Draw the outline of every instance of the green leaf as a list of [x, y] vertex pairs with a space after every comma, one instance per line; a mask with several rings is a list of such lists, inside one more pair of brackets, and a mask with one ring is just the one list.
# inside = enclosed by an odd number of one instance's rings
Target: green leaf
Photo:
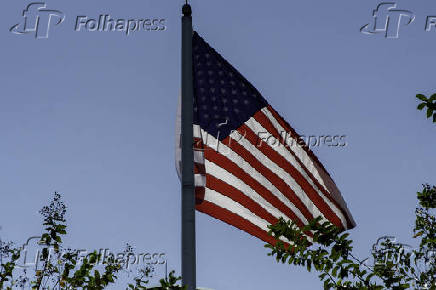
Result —
[[418, 105], [417, 108], [419, 110], [421, 110], [425, 107], [426, 103], [422, 103]]
[[416, 97], [421, 100], [423, 101], [427, 101], [427, 97], [426, 99], [425, 95], [421, 94], [417, 94]]
[[309, 260], [308, 259], [307, 264], [306, 266], [308, 271], [311, 272], [311, 260]]
[[420, 236], [423, 235], [424, 232], [422, 231], [420, 232], [419, 232], [412, 237], [416, 238]]
[[422, 101], [425, 101], [423, 102], [427, 101], [427, 97], [422, 94], [419, 94], [415, 96]]
[[436, 123], [436, 114], [434, 114], [433, 117], [433, 122]]
[[427, 118], [430, 118], [433, 114], [433, 110], [429, 108], [427, 111]]

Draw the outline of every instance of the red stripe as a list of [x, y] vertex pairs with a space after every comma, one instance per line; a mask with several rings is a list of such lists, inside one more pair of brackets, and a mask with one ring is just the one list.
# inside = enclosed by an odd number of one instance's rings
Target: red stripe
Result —
[[259, 217], [265, 220], [271, 224], [275, 224], [279, 221], [274, 216], [250, 198], [245, 195], [244, 193], [232, 186], [219, 179], [212, 175], [208, 174], [206, 176], [206, 187], [213, 190], [218, 192], [228, 197], [241, 205], [246, 208]]
[[[319, 182], [313, 175], [306, 167], [303, 163], [289, 147], [284, 141], [280, 134], [277, 130], [273, 125], [269, 118], [261, 111], [260, 111], [255, 114], [254, 118], [276, 138], [285, 145], [284, 147], [291, 153], [306, 173], [327, 198], [341, 211], [343, 215], [346, 219], [347, 224], [347, 228], [352, 228], [353, 224], [350, 219], [348, 215], [331, 195]], [[301, 140], [300, 136], [296, 133], [294, 129], [285, 121], [278, 114], [271, 106], [267, 106], [269, 110], [282, 127], [286, 130], [290, 131], [292, 137], [297, 140]], [[328, 176], [331, 179], [330, 175], [328, 173], [311, 150], [306, 146], [301, 146], [307, 153], [313, 162], [319, 166]]]
[[254, 115], [255, 119], [271, 134], [279, 141], [296, 160], [310, 178], [315, 184], [334, 205], [339, 209], [341, 209], [337, 202], [331, 196], [313, 175], [306, 167], [296, 154], [289, 147], [281, 137], [279, 133], [272, 123], [265, 114], [261, 110]]
[[[245, 135], [245, 139], [258, 148], [263, 154], [285, 171], [290, 174], [297, 183], [307, 195], [308, 197], [320, 211], [325, 217], [338, 227], [343, 227], [340, 220], [327, 204], [317, 193], [313, 188], [294, 166], [279, 154], [271, 148], [272, 147], [263, 141], [261, 146], [257, 146], [258, 144], [258, 137], [248, 126], [244, 124], [238, 130], [242, 135], [242, 131]], [[304, 206], [304, 205], [300, 199], [298, 199], [299, 203], [299, 207]], [[313, 216], [308, 219], [310, 220], [313, 219]], [[296, 193], [292, 192], [294, 195]]]
[[193, 145], [194, 151], [204, 151], [203, 140], [200, 138], [196, 137], [192, 138], [194, 139]]
[[195, 162], [194, 165], [194, 174], [205, 174], [206, 172], [206, 170], [204, 164], [198, 163]]
[[[279, 220], [257, 203], [247, 196], [241, 191], [210, 174], [206, 174], [206, 187], [210, 189], [214, 190], [228, 197], [237, 202], [246, 208], [259, 217], [267, 221], [271, 224], [276, 224]], [[309, 231], [305, 232], [305, 234], [313, 238], [313, 234]]]
[[[261, 196], [276, 208], [292, 220], [294, 220], [301, 228], [305, 224], [297, 217], [293, 211], [289, 208], [266, 188], [244, 171], [236, 164], [232, 161], [226, 157], [220, 154], [213, 150], [207, 150], [205, 153], [205, 158], [209, 161], [214, 163], [220, 167], [224, 169], [238, 178], [243, 181]], [[226, 140], [230, 137], [228, 137], [224, 140]]]
[[253, 224], [247, 220], [232, 212], [207, 201], [204, 201], [200, 204], [196, 204], [196, 209], [201, 212], [205, 213], [228, 224], [236, 227], [270, 244], [275, 245], [277, 241], [265, 231]]
[[[239, 155], [268, 180], [295, 205], [306, 218], [309, 221], [313, 219], [313, 215], [290, 187], [279, 177], [269, 169], [265, 166], [252, 154], [236, 141], [232, 140], [227, 143], [232, 150]], [[243, 129], [239, 131], [242, 134]], [[251, 131], [247, 126], [246, 128]], [[227, 139], [223, 140], [226, 141]]]
[[[272, 114], [273, 116], [284, 129], [290, 132], [293, 138], [297, 140], [301, 140], [301, 136], [280, 116], [277, 111], [276, 111], [269, 105], [268, 104], [267, 108]], [[327, 170], [324, 167], [313, 152], [310, 149], [307, 145], [301, 147], [303, 147], [303, 148], [311, 158], [314, 162], [328, 174]]]
[[[329, 192], [325, 190], [325, 189], [312, 174], [306, 167], [296, 154], [289, 147], [285, 142], [281, 137], [278, 131], [273, 125], [270, 119], [261, 111], [257, 112], [254, 117], [254, 118], [266, 128], [271, 134], [281, 142], [288, 151], [292, 154], [303, 169], [323, 192], [326, 196], [328, 198], [339, 208], [340, 208], [339, 204], [332, 198]], [[318, 160], [317, 163], [309, 153], [308, 154], [309, 156], [315, 164], [320, 162]], [[307, 152], [308, 147], [304, 144], [303, 149]], [[313, 152], [310, 151], [313, 156], [315, 156]], [[322, 170], [326, 170], [322, 166]], [[290, 135], [295, 134], [295, 132]]]
[[203, 202], [204, 202], [205, 191], [205, 187], [201, 186], [196, 186], [195, 189], [195, 193], [196, 205], [201, 204]]

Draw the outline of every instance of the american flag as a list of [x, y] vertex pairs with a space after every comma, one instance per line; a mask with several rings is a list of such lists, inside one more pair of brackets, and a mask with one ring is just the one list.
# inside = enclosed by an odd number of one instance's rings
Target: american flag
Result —
[[[310, 149], [301, 142], [301, 138], [289, 124], [273, 109], [252, 84], [247, 81], [241, 74], [195, 32], [193, 36], [194, 121], [194, 167], [197, 210], [238, 228], [268, 243], [274, 244], [275, 240], [268, 234], [268, 225], [275, 224], [280, 217], [292, 220], [299, 226], [303, 226], [316, 217], [321, 216], [322, 220], [327, 220], [343, 230], [353, 228], [355, 223], [340, 192], [329, 174]], [[180, 144], [176, 156], [178, 171], [180, 176]]]

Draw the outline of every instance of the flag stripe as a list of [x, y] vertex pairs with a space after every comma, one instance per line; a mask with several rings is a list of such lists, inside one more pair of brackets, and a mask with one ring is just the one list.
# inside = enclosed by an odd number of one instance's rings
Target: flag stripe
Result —
[[210, 174], [205, 175], [207, 178], [206, 187], [219, 193], [229, 198], [238, 203], [245, 208], [257, 216], [265, 220], [270, 224], [275, 224], [279, 220], [262, 207], [248, 196], [241, 191], [230, 185], [218, 178]]
[[201, 204], [197, 204], [196, 209], [201, 212], [205, 213], [209, 215], [236, 227], [252, 235], [257, 237], [265, 242], [270, 244], [275, 245], [277, 241], [273, 237], [269, 235], [262, 229], [236, 214], [224, 208], [217, 205], [213, 202], [211, 202], [204, 200]]
[[205, 166], [204, 163], [199, 163], [195, 162], [194, 165], [194, 174], [205, 174], [206, 172]]
[[276, 111], [269, 110], [269, 106], [262, 109], [262, 111], [267, 118], [270, 122], [277, 132], [285, 132], [285, 134], [290, 134], [291, 138], [293, 138], [293, 144], [292, 149], [288, 149], [295, 155], [296, 159], [305, 164], [302, 167], [307, 169], [315, 179], [319, 182], [322, 187], [326, 189], [324, 182], [316, 168], [312, 160], [309, 156], [306, 150], [305, 146], [298, 144], [300, 136], [296, 134], [294, 130], [287, 127], [282, 126], [283, 123], [277, 120], [278, 115], [273, 113]]
[[249, 149], [252, 151], [258, 150], [266, 157], [262, 160], [270, 160], [272, 164], [273, 164], [280, 168], [282, 172], [281, 176], [287, 176], [284, 179], [294, 190], [305, 205], [308, 208], [317, 216], [321, 214], [327, 219], [339, 227], [343, 227], [341, 221], [326, 202], [321, 198], [315, 190], [294, 166], [295, 162], [290, 162], [274, 150], [283, 146], [274, 146], [274, 149], [266, 142], [262, 142], [261, 146], [256, 146], [258, 141], [258, 136], [253, 132], [252, 128], [259, 132], [266, 132], [252, 119], [245, 123], [249, 124], [240, 127], [239, 132], [243, 131], [246, 135], [244, 139], [248, 140], [253, 146]]
[[[279, 218], [290, 219], [286, 215], [272, 205], [261, 196], [242, 181], [215, 163], [206, 160], [206, 165], [208, 169], [208, 173], [206, 175], [206, 187], [214, 190], [232, 199], [247, 208], [258, 216], [266, 220], [271, 224], [275, 224]], [[312, 233], [308, 232], [305, 234], [312, 238]], [[302, 222], [299, 227], [303, 226]], [[226, 182], [222, 181], [226, 179]]]
[[[279, 132], [282, 131], [288, 133], [278, 124], [276, 120], [266, 108], [254, 115], [254, 117], [266, 130], [282, 143], [287, 150], [288, 153], [292, 155], [299, 165], [309, 177], [312, 181], [325, 195], [328, 198], [334, 203], [337, 208], [340, 208], [336, 201], [331, 198], [330, 194], [326, 189], [325, 185], [321, 185], [320, 181], [323, 182], [322, 178], [320, 176], [314, 166], [313, 162], [308, 158], [307, 154], [303, 155], [305, 152], [298, 143], [298, 140], [293, 139], [292, 147], [295, 151], [291, 150], [290, 146], [288, 145]], [[306, 160], [304, 165], [301, 159]], [[298, 157], [296, 152], [300, 151]], [[313, 175], [315, 174], [319, 177], [317, 178]], [[271, 116], [269, 118], [267, 114]]]
[[[236, 190], [238, 190], [246, 196], [252, 201], [259, 205], [262, 209], [269, 213], [273, 217], [275, 222], [276, 222], [279, 217], [286, 219], [290, 218], [276, 208], [255, 191], [247, 185], [241, 180], [226, 170], [222, 168], [217, 164], [214, 163], [207, 160], [206, 162], [208, 170], [207, 179], [207, 187], [212, 188], [208, 185], [209, 183], [209, 177], [215, 178], [221, 181], [226, 179], [226, 184], [232, 187]], [[217, 190], [225, 195], [228, 195], [218, 190]], [[231, 198], [233, 196], [228, 196]]]
[[[229, 171], [226, 162], [219, 163], [220, 167], [221, 166], [239, 178], [239, 179], [244, 180], [245, 176], [252, 178], [264, 188], [272, 194], [276, 196], [280, 201], [294, 213], [295, 213], [302, 222], [302, 224], [307, 222], [306, 218], [294, 204], [264, 176], [254, 168], [253, 168], [251, 164], [245, 161], [239, 154], [235, 152], [224, 143], [229, 143], [229, 141], [225, 142], [220, 142], [212, 136], [208, 135], [204, 131], [203, 137], [205, 141], [204, 144], [206, 144], [203, 150], [206, 154], [212, 154], [216, 153], [220, 154], [224, 157], [232, 161], [237, 169], [236, 171]], [[241, 176], [239, 172], [241, 168], [246, 174], [246, 175]], [[215, 148], [208, 147], [206, 143], [214, 144], [213, 145]], [[252, 188], [257, 191], [258, 187], [254, 187], [247, 183]], [[277, 207], [273, 201], [266, 199], [272, 204]], [[260, 194], [264, 191], [261, 191]], [[229, 140], [228, 138], [225, 140]], [[286, 216], [290, 217], [289, 215]]]
[[197, 163], [204, 163], [204, 152], [202, 151], [194, 150], [194, 162]]
[[[278, 113], [277, 111], [270, 106], [268, 106], [267, 109], [282, 128], [288, 132], [290, 132], [293, 138], [296, 139], [300, 139], [301, 137]], [[319, 168], [321, 169], [331, 178], [327, 171], [317, 157], [308, 147], [309, 146], [303, 146], [301, 147], [307, 155], [306, 161], [307, 160], [311, 160], [315, 169], [314, 171], [316, 172], [319, 171], [315, 168]], [[325, 188], [328, 189], [325, 183], [323, 182], [325, 181], [320, 175], [320, 173], [318, 173], [319, 179]]]
[[[196, 195], [196, 208], [201, 209], [198, 205], [202, 205], [204, 201], [213, 203], [231, 210], [233, 214], [237, 215], [257, 226], [268, 235], [268, 231], [267, 226], [274, 224], [279, 221], [264, 209], [258, 206], [257, 203], [252, 200], [236, 189], [219, 179], [207, 174], [207, 187], [195, 187]], [[309, 242], [313, 243], [313, 236], [312, 232], [305, 232], [307, 238]], [[280, 238], [285, 244], [289, 245], [291, 242], [285, 238]], [[228, 206], [230, 202], [232, 206]]]
[[[268, 180], [268, 182], [272, 184], [274, 191], [278, 191], [294, 205], [305, 218], [307, 220], [313, 219], [313, 216], [307, 208], [305, 204], [300, 200], [292, 189], [272, 170], [266, 166], [266, 160], [262, 159], [264, 162], [260, 162], [252, 153], [254, 152], [251, 150], [247, 150], [245, 142], [245, 138], [237, 138], [234, 133], [231, 134], [232, 140], [228, 141], [232, 149], [236, 154], [240, 156], [254, 169], [261, 174], [264, 179]], [[227, 139], [223, 141], [226, 143]]]
[[307, 153], [304, 148], [305, 144], [297, 143], [303, 141], [298, 139], [300, 137], [295, 138], [295, 135], [292, 130], [288, 130], [281, 126], [280, 124], [274, 116], [268, 109], [268, 107], [264, 107], [258, 114], [255, 114], [254, 118], [268, 130], [274, 136], [282, 142], [286, 144], [286, 140], [282, 140], [290, 135], [291, 139], [292, 150], [288, 145], [286, 148], [290, 154], [294, 157], [304, 170], [308, 172], [309, 176], [312, 176], [314, 180], [316, 180], [325, 191], [326, 189], [324, 182], [311, 159]]
[[[246, 135], [242, 138], [236, 136], [235, 131], [231, 136], [237, 139], [239, 144], [245, 149], [244, 153], [249, 152], [250, 155], [254, 157], [250, 162], [256, 164], [262, 174], [271, 178], [271, 182], [296, 205], [309, 221], [314, 218], [312, 212], [315, 210], [314, 214], [319, 215], [320, 213], [312, 202], [301, 189], [289, 173], [287, 173], [281, 166], [281, 164], [271, 159], [261, 151], [258, 148], [256, 141], [257, 138], [249, 127], [243, 124], [236, 133]], [[241, 154], [244, 151], [240, 150]], [[234, 143], [233, 146], [237, 147]]]
[[[257, 174], [254, 174], [254, 168], [251, 175], [246, 172], [233, 161], [227, 157], [220, 154], [212, 150], [206, 152], [206, 156], [207, 160], [212, 162], [224, 168], [229, 172], [236, 177], [241, 180], [260, 195], [263, 198], [289, 218], [296, 221], [300, 226], [308, 222], [304, 217], [294, 205], [287, 200], [286, 205], [275, 195], [261, 184], [253, 177]], [[244, 164], [238, 163], [242, 166]]]
[[203, 174], [194, 174], [195, 187], [196, 186], [205, 186], [206, 184], [206, 176]]
[[[320, 162], [319, 161], [310, 149], [305, 146], [300, 146], [295, 139], [291, 150], [290, 146], [279, 146], [280, 148], [284, 147], [295, 159], [300, 167], [304, 170], [299, 172], [309, 177], [307, 179], [315, 189], [319, 189], [322, 193], [318, 193], [329, 205], [341, 221], [345, 228], [353, 228], [355, 224], [346, 208], [345, 202], [342, 198], [336, 186], [328, 173], [323, 167], [319, 167]], [[300, 137], [269, 105], [268, 108], [264, 108], [261, 114], [256, 114], [255, 117], [260, 119], [262, 123], [267, 127], [269, 132], [277, 136], [278, 132], [290, 132], [297, 141]], [[336, 196], [340, 198], [341, 202], [332, 196], [333, 191], [337, 191]], [[280, 117], [281, 123], [276, 119]], [[313, 160], [313, 155], [317, 159]], [[282, 124], [288, 127], [282, 127]], [[333, 202], [333, 206], [329, 204]], [[281, 153], [282, 155], [286, 156], [285, 154]], [[331, 184], [331, 186], [325, 186], [327, 185]]]
[[206, 187], [205, 192], [204, 200], [207, 201], [212, 202], [216, 204], [221, 207], [225, 208], [234, 213], [247, 220], [261, 229], [266, 232], [268, 231], [268, 227], [269, 223], [265, 220], [257, 216], [248, 209], [240, 205], [240, 204], [216, 191], [213, 190]]
[[272, 216], [276, 219], [280, 217], [287, 217], [274, 207], [266, 200], [260, 195], [246, 184], [240, 179], [220, 166], [220, 165], [210, 161], [206, 160], [208, 170], [208, 174], [209, 174], [216, 178], [220, 180], [226, 180], [227, 184], [239, 190], [253, 201], [255, 202], [265, 210], [269, 211]]

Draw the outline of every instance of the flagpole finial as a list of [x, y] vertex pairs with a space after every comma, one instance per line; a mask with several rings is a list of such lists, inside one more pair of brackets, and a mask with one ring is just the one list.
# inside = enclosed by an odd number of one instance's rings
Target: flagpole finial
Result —
[[182, 10], [184, 16], [189, 16], [187, 17], [191, 16], [192, 12], [191, 6], [186, 2], [187, 3], [183, 5]]

